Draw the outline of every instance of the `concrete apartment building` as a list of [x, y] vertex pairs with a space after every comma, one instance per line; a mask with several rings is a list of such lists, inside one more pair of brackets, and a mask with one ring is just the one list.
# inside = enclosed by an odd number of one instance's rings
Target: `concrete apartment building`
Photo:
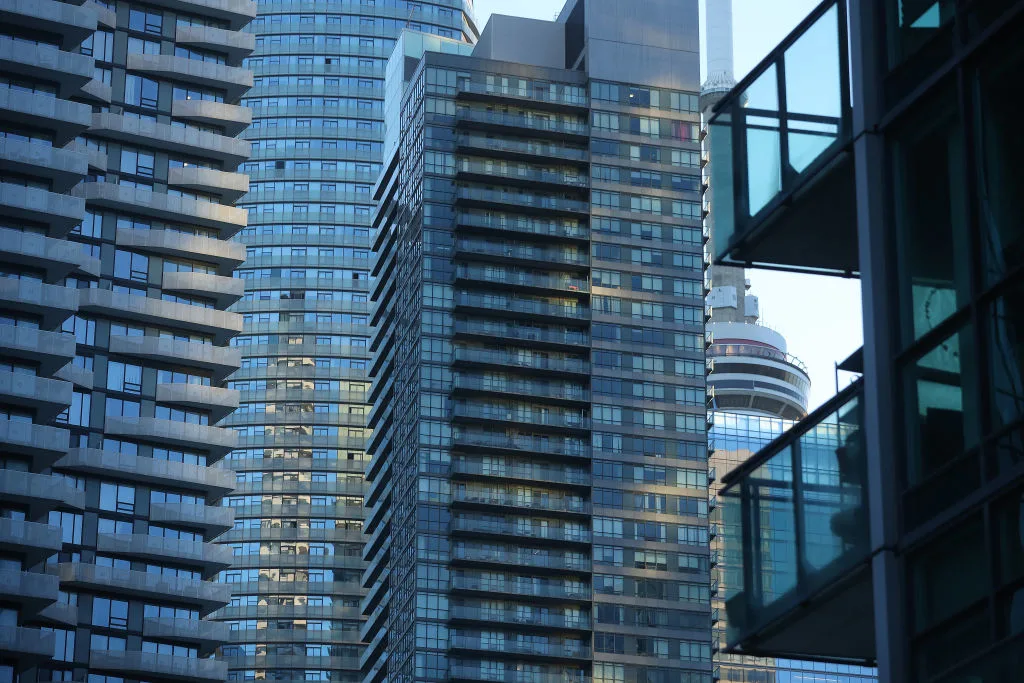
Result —
[[375, 301], [366, 524], [363, 680], [367, 683], [422, 680], [520, 683], [657, 681], [667, 683], [711, 683], [704, 329], [704, 270], [700, 199], [698, 18], [696, 2], [580, 0], [568, 3], [554, 23], [493, 15], [473, 52], [456, 45], [401, 45], [387, 68], [385, 171], [376, 189]]
[[244, 293], [231, 271], [245, 259], [244, 247], [227, 241], [246, 225], [246, 212], [231, 206], [248, 188], [236, 167], [248, 157], [248, 143], [235, 138], [250, 120], [239, 99], [253, 81], [240, 62], [253, 49], [253, 37], [240, 31], [256, 14], [255, 3], [245, 0], [155, 0], [149, 3], [1, 0], [0, 5], [0, 443], [0, 682], [73, 681], [108, 683], [127, 681], [224, 681], [227, 667], [209, 656], [227, 637], [227, 628], [203, 619], [230, 600], [230, 589], [211, 580], [232, 562], [230, 550], [210, 542], [233, 525], [231, 511], [215, 505], [234, 485], [234, 475], [214, 467], [237, 444], [234, 433], [213, 425], [238, 405], [238, 393], [223, 388], [224, 378], [239, 367], [239, 355], [227, 342], [242, 329], [241, 316], [224, 310]]

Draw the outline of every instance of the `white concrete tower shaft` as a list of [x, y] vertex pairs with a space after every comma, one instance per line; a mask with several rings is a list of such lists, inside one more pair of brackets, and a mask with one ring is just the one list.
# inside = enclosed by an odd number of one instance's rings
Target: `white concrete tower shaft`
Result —
[[706, 24], [707, 78], [702, 88], [703, 92], [714, 91], [728, 91], [735, 85], [734, 74], [732, 0], [706, 0], [706, 11], [705, 16]]

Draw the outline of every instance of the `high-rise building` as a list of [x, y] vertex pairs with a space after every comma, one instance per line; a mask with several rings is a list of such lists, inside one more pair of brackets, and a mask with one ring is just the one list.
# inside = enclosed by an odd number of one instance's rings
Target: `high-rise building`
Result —
[[471, 55], [402, 49], [389, 67], [386, 138], [397, 140], [378, 187], [375, 301], [367, 506], [364, 680], [521, 683], [657, 681], [667, 683], [711, 683], [703, 256], [700, 195], [698, 14], [696, 0], [575, 0], [552, 23], [493, 15]]
[[1015, 120], [1024, 65], [1024, 1], [848, 3], [836, 0], [822, 3], [720, 103], [709, 123], [717, 260], [730, 265], [756, 264], [860, 277], [865, 346], [843, 365], [863, 376], [724, 477], [723, 514], [739, 532], [726, 537], [726, 560], [738, 569], [726, 593], [727, 642], [734, 653], [877, 665], [881, 683], [956, 683], [1019, 680], [1024, 664], [1024, 446], [1022, 254], [1020, 173], [1015, 162], [1023, 144]]
[[369, 349], [372, 187], [381, 169], [384, 70], [399, 33], [405, 27], [460, 41], [476, 41], [470, 0], [333, 0], [311, 3], [305, 0], [262, 0], [252, 28], [256, 49], [246, 63], [254, 71], [254, 86], [244, 100], [253, 122], [245, 134], [253, 153], [244, 167], [250, 178], [249, 192], [239, 203], [249, 214], [248, 227], [239, 235], [247, 258], [238, 273], [245, 283], [244, 298], [232, 309], [242, 315], [245, 330], [233, 341], [242, 354], [241, 368], [230, 381], [241, 394], [239, 409], [224, 424], [239, 433], [239, 448], [228, 457], [228, 466], [237, 471], [237, 489], [225, 502], [235, 510], [235, 528], [220, 539], [234, 548], [234, 566], [220, 577], [232, 587], [231, 604], [215, 616], [229, 622], [232, 642], [221, 650], [232, 680], [351, 681], [358, 679], [359, 657], [363, 506]]
[[254, 43], [241, 29], [255, 16], [255, 3], [244, 0], [172, 0], [66, 3], [49, 0], [1, 0], [0, 5], [0, 540], [0, 682], [224, 681], [226, 666], [208, 657], [227, 638], [227, 628], [203, 618], [229, 601], [230, 590], [210, 580], [231, 563], [231, 551], [210, 541], [233, 525], [231, 512], [214, 504], [234, 486], [233, 476], [213, 467], [236, 444], [235, 434], [213, 425], [237, 406], [238, 394], [223, 387], [224, 378], [239, 366], [239, 355], [226, 344], [242, 327], [241, 317], [224, 309], [242, 296], [242, 283], [230, 275], [244, 257], [244, 248], [226, 241], [245, 225], [245, 212], [231, 205], [247, 188], [236, 168], [248, 155], [248, 143], [234, 138], [249, 121], [238, 100], [253, 80], [240, 63]]

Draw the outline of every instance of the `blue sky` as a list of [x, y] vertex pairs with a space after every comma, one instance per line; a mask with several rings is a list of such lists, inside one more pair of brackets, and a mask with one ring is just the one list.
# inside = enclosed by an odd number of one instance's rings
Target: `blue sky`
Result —
[[[791, 352], [802, 359], [809, 368], [813, 384], [811, 398], [812, 408], [835, 394], [834, 362], [843, 360], [862, 344], [859, 281], [817, 276], [796, 275], [764, 271], [751, 271], [752, 292], [760, 298], [762, 322], [785, 335]], [[820, 0], [784, 0], [780, 3], [761, 0], [733, 0], [734, 28], [734, 50], [736, 77], [740, 78], [752, 68], [816, 6]], [[564, 0], [476, 0], [475, 7], [481, 29], [492, 12], [552, 20], [563, 6]]]

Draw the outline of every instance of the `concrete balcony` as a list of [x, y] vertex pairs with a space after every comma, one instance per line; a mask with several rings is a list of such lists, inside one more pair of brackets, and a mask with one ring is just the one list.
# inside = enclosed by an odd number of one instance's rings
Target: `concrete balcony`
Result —
[[113, 353], [162, 362], [167, 362], [207, 370], [213, 373], [213, 382], [219, 382], [240, 367], [240, 349], [230, 347], [221, 347], [153, 336], [139, 337], [111, 336], [110, 351]]
[[228, 172], [197, 167], [171, 167], [168, 174], [168, 186], [184, 188], [209, 193], [217, 194], [224, 203], [232, 204], [249, 191], [249, 181], [245, 174]]
[[149, 252], [157, 255], [199, 260], [215, 264], [220, 275], [229, 276], [233, 270], [244, 262], [246, 257], [245, 245], [238, 243], [204, 237], [188, 235], [166, 230], [140, 230], [128, 228], [118, 228], [115, 238], [117, 246], [131, 248], [135, 250]]
[[95, 13], [86, 8], [51, 0], [6, 0], [0, 7], [0, 23], [32, 32], [38, 32], [50, 34], [61, 38], [61, 50], [70, 50], [79, 45], [97, 29], [97, 21]]
[[[161, 149], [170, 152], [177, 152], [201, 158], [219, 161], [229, 168], [234, 168], [250, 157], [251, 145], [248, 141], [199, 130], [177, 127], [164, 123], [159, 123], [148, 120], [134, 119], [111, 113], [97, 113], [92, 115], [92, 124], [90, 132], [104, 138], [134, 144], [152, 144], [154, 140], [159, 140]], [[145, 55], [130, 55], [130, 57], [141, 57]]]
[[195, 225], [216, 230], [225, 239], [231, 237], [246, 226], [248, 215], [245, 210], [204, 201], [154, 192], [148, 189], [108, 183], [86, 182], [74, 188], [71, 194], [87, 201], [92, 205], [119, 211], [129, 211], [169, 222]]
[[88, 128], [91, 122], [91, 108], [87, 105], [60, 99], [7, 89], [2, 89], [0, 93], [0, 116], [12, 124], [23, 125], [31, 125], [55, 133], [54, 145], [61, 148]]
[[63, 507], [81, 510], [85, 504], [85, 496], [84, 491], [73, 488], [63, 480], [50, 475], [6, 469], [0, 471], [0, 498], [6, 502], [30, 506], [32, 518], [53, 509]]
[[230, 508], [188, 503], [151, 503], [149, 520], [154, 523], [169, 523], [192, 528], [201, 529], [206, 538], [214, 538], [232, 529], [234, 521], [235, 512]]
[[218, 308], [226, 308], [240, 299], [244, 294], [244, 283], [242, 279], [206, 273], [190, 272], [164, 272], [162, 287], [165, 291], [171, 291], [189, 295], [196, 295], [206, 298], [214, 299]]
[[53, 657], [55, 642], [55, 635], [50, 632], [44, 632], [36, 628], [14, 627], [6, 627], [0, 630], [0, 657], [15, 659], [17, 669], [28, 668]]
[[150, 4], [180, 13], [208, 17], [228, 22], [228, 28], [233, 31], [239, 30], [255, 19], [257, 11], [256, 3], [252, 0], [154, 0]]
[[[0, 228], [0, 256], [5, 262], [44, 270], [43, 277], [48, 282], [60, 281], [88, 260], [80, 244], [46, 237], [42, 235], [5, 228]], [[0, 139], [0, 151], [4, 141]]]
[[64, 192], [84, 178], [88, 168], [88, 158], [83, 154], [73, 150], [45, 146], [15, 139], [0, 139], [0, 170], [46, 179], [51, 182], [53, 192], [59, 193]]
[[112, 97], [112, 90], [111, 86], [95, 79], [92, 79], [81, 88], [81, 94], [84, 99], [95, 105], [101, 105], [110, 104]]
[[222, 127], [227, 135], [232, 136], [240, 134], [251, 124], [252, 116], [251, 109], [245, 106], [198, 100], [172, 100], [171, 118], [188, 120], [207, 125]]
[[222, 419], [237, 409], [239, 402], [239, 391], [210, 386], [190, 384], [162, 383], [157, 385], [156, 392], [156, 402], [163, 404], [170, 404], [209, 411], [211, 421], [216, 422]]
[[35, 419], [41, 423], [49, 422], [71, 405], [73, 392], [71, 383], [64, 381], [15, 372], [0, 370], [0, 401], [10, 404], [35, 410]]
[[227, 678], [227, 662], [211, 659], [205, 659], [131, 651], [109, 651], [91, 650], [90, 655], [90, 665], [92, 669], [121, 673], [133, 678], [140, 678], [146, 680], [153, 678], [168, 681], [181, 681], [185, 683], [221, 683]]
[[206, 87], [225, 90], [225, 100], [236, 101], [253, 86], [253, 76], [251, 71], [242, 68], [171, 55], [127, 54], [127, 70], [151, 76]]
[[94, 62], [92, 57], [64, 51], [51, 46], [43, 45], [28, 46], [9, 37], [0, 36], [0, 70], [7, 75], [42, 79], [57, 85], [57, 98], [66, 99], [79, 93], [82, 87], [93, 78]]
[[48, 376], [72, 361], [75, 354], [76, 344], [73, 335], [18, 326], [0, 325], [0, 348], [3, 348], [6, 356], [30, 361], [38, 364], [40, 376]]
[[57, 469], [105, 477], [115, 476], [120, 479], [157, 487], [172, 487], [198, 492], [212, 502], [235, 489], [235, 474], [229, 470], [138, 456], [91, 448], [71, 448], [66, 455], [53, 465]]
[[125, 436], [161, 444], [167, 444], [189, 449], [199, 449], [208, 452], [208, 462], [216, 461], [238, 446], [238, 438], [235, 431], [209, 426], [171, 421], [149, 417], [107, 417], [105, 426], [108, 434]]
[[108, 592], [112, 591], [134, 598], [146, 600], [168, 600], [196, 606], [204, 616], [230, 602], [231, 589], [229, 585], [194, 579], [188, 579], [140, 571], [78, 563], [60, 563], [56, 570], [62, 589]]
[[81, 198], [18, 185], [0, 182], [0, 213], [12, 219], [19, 219], [43, 224], [47, 229], [49, 235], [55, 237], [65, 237], [73, 227], [82, 222], [85, 210], [85, 203]]
[[[85, 155], [88, 168], [93, 170], [105, 172], [108, 170], [108, 155], [104, 152], [89, 146], [79, 141], [72, 141], [63, 148], [70, 152]], [[91, 123], [91, 113], [89, 119]]]
[[0, 419], [0, 449], [7, 453], [17, 454], [31, 457], [37, 466], [46, 467], [67, 452], [69, 441], [69, 432], [65, 429], [32, 423]]
[[226, 60], [230, 66], [240, 66], [243, 59], [251, 54], [255, 49], [255, 34], [246, 32], [227, 30], [210, 27], [180, 25], [176, 27], [175, 43], [193, 46], [226, 54]]
[[41, 329], [48, 330], [56, 328], [77, 311], [77, 291], [63, 286], [46, 284], [36, 281], [6, 278], [0, 278], [0, 307], [25, 313], [39, 317]]
[[203, 575], [207, 579], [231, 565], [232, 551], [230, 547], [215, 544], [138, 534], [115, 534], [99, 533], [97, 537], [97, 551], [155, 562], [175, 562], [194, 567], [201, 567]]
[[214, 344], [223, 344], [242, 331], [241, 316], [232, 313], [153, 298], [97, 289], [76, 290], [79, 297], [79, 308], [82, 312], [102, 314], [162, 327], [171, 326], [214, 336]]
[[95, 13], [98, 25], [106, 28], [115, 29], [117, 24], [115, 11], [99, 4], [94, 0], [85, 0], [81, 6], [90, 10]]
[[69, 383], [75, 387], [86, 389], [91, 391], [94, 387], [94, 371], [72, 364], [68, 364], [54, 373], [55, 378]]
[[143, 637], [182, 642], [195, 646], [199, 649], [200, 658], [210, 654], [219, 646], [230, 641], [230, 633], [228, 625], [222, 622], [176, 618], [143, 618]]
[[0, 552], [8, 554], [19, 555], [24, 558], [24, 566], [33, 566], [60, 551], [62, 544], [61, 532], [60, 528], [41, 523], [31, 522], [6, 518], [0, 518]]
[[57, 577], [48, 574], [34, 573], [18, 570], [0, 569], [0, 592], [4, 597], [4, 601], [17, 604], [26, 616], [33, 616], [46, 607], [55, 603], [58, 599], [59, 585]]

